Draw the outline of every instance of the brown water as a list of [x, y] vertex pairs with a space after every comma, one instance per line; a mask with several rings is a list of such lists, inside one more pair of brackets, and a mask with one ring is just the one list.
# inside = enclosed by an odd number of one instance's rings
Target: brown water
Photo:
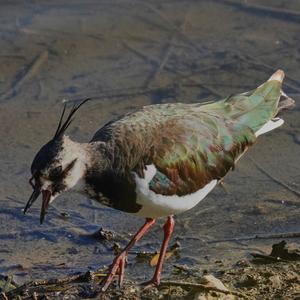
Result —
[[[287, 11], [287, 15], [263, 10], [242, 9], [222, 1], [28, 1], [24, 4], [0, 4], [0, 141], [0, 272], [14, 274], [20, 282], [34, 278], [55, 276], [97, 267], [111, 262], [113, 255], [110, 242], [96, 241], [86, 235], [102, 227], [113, 230], [121, 235], [119, 241], [123, 246], [144, 220], [103, 207], [79, 196], [68, 193], [60, 197], [51, 208], [43, 225], [39, 225], [39, 203], [34, 206], [28, 215], [24, 216], [22, 210], [31, 192], [28, 182], [30, 164], [36, 152], [54, 133], [62, 106], [62, 99], [74, 100], [89, 96], [95, 99], [83, 107], [68, 134], [76, 140], [87, 141], [100, 126], [112, 118], [146, 104], [169, 102], [194, 102], [220, 98], [236, 92], [243, 92], [255, 87], [264, 81], [278, 68], [284, 69], [287, 75], [285, 90], [295, 98], [298, 108], [285, 114], [285, 124], [282, 128], [262, 137], [255, 146], [239, 163], [236, 170], [227, 176], [225, 181], [227, 192], [218, 187], [194, 209], [176, 217], [177, 223], [173, 240], [179, 239], [182, 246], [181, 257], [165, 265], [166, 274], [171, 271], [172, 263], [194, 265], [214, 270], [216, 260], [222, 259], [226, 266], [254, 251], [265, 251], [271, 240], [254, 240], [239, 242], [211, 242], [222, 239], [274, 233], [300, 231], [300, 198], [262, 172], [257, 164], [276, 178], [293, 188], [300, 190], [300, 113], [299, 109], [300, 81], [300, 17], [290, 15], [288, 11], [300, 13], [300, 1], [247, 1], [256, 4]], [[159, 249], [162, 233], [160, 221], [134, 250], [153, 251]], [[143, 280], [151, 270], [145, 263], [138, 263], [132, 255], [128, 269], [130, 275]], [[61, 212], [68, 212], [69, 218], [62, 218]], [[298, 246], [300, 239], [292, 239]]]

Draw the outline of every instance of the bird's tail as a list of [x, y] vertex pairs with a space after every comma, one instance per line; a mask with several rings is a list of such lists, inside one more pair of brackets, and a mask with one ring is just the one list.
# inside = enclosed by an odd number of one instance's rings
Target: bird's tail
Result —
[[[276, 115], [281, 111], [285, 109], [290, 109], [294, 107], [295, 105], [295, 101], [284, 93], [282, 89], [282, 86], [283, 80], [285, 76], [284, 71], [283, 71], [279, 69], [271, 76], [265, 84], [273, 81], [276, 83], [274, 84], [279, 84], [280, 88], [280, 96], [278, 101]], [[264, 85], [263, 83], [262, 87]]]
[[249, 98], [250, 105], [259, 106], [259, 105], [269, 107], [271, 113], [274, 118], [280, 111], [284, 109], [288, 109], [294, 107], [295, 101], [289, 97], [283, 92], [282, 87], [283, 81], [285, 76], [284, 71], [279, 69], [264, 83], [258, 87], [253, 91], [246, 93]]
[[[294, 106], [294, 101], [285, 94], [282, 90], [282, 84], [284, 77], [284, 72], [281, 70], [277, 70], [267, 81], [254, 90], [241, 94], [232, 96], [224, 100], [225, 107], [227, 108], [227, 113], [230, 117], [236, 119], [241, 124], [250, 127], [254, 132], [258, 132], [261, 134], [276, 128], [283, 124], [283, 120], [278, 118], [277, 123], [273, 124], [274, 119], [278, 114], [278, 113], [284, 109], [290, 108]], [[269, 126], [263, 128], [265, 125]]]
[[284, 122], [284, 120], [276, 116], [284, 109], [289, 109], [293, 107], [295, 102], [283, 92], [282, 87], [283, 80], [285, 76], [284, 72], [281, 70], [277, 70], [267, 81], [256, 89], [252, 95], [256, 95], [262, 97], [263, 100], [261, 105], [258, 106], [261, 111], [269, 111], [269, 118], [266, 118], [266, 122], [261, 124], [260, 126], [256, 127], [255, 134], [257, 136], [273, 130], [276, 128], [281, 126]]
[[284, 121], [277, 117], [282, 110], [292, 108], [295, 102], [284, 93], [282, 89], [282, 85], [284, 77], [284, 72], [281, 70], [277, 70], [267, 81], [255, 89], [248, 92], [231, 96], [223, 100], [209, 104], [201, 106], [201, 111], [206, 111], [213, 112], [236, 122], [237, 126], [242, 128], [247, 127], [252, 129], [257, 136], [274, 129], [282, 125]]

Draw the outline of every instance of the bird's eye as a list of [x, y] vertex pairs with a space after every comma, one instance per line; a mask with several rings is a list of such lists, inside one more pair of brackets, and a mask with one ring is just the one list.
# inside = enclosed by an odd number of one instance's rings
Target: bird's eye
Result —
[[56, 178], [62, 175], [62, 166], [57, 166], [57, 167], [52, 170], [51, 169], [50, 177], [55, 179]]

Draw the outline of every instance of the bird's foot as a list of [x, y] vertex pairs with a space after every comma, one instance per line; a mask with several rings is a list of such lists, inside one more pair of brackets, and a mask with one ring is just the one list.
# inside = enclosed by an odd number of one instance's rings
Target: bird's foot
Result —
[[121, 287], [123, 282], [124, 276], [125, 267], [127, 263], [127, 255], [128, 255], [127, 251], [123, 251], [116, 257], [112, 264], [110, 268], [110, 271], [106, 279], [105, 278], [104, 284], [101, 290], [104, 292], [106, 291], [112, 282], [114, 277], [114, 276], [118, 275], [119, 277], [119, 286]]
[[157, 279], [155, 275], [151, 280], [146, 282], [141, 285], [143, 285], [143, 289], [145, 290], [153, 288], [158, 287], [160, 283], [160, 279], [158, 277]]

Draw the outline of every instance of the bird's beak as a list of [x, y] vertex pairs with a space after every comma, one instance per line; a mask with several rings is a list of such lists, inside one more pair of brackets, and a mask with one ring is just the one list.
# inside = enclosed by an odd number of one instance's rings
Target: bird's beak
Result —
[[33, 193], [31, 195], [25, 207], [23, 213], [24, 211], [24, 215], [28, 210], [37, 199], [39, 196], [41, 192], [39, 187], [34, 187]]
[[51, 199], [51, 195], [52, 195], [51, 191], [47, 190], [42, 190], [42, 194], [43, 200], [41, 209], [40, 218], [40, 224], [42, 224], [44, 220], [45, 216], [47, 212], [48, 207]]
[[33, 187], [33, 191], [25, 207], [23, 213], [24, 211], [24, 215], [32, 205], [38, 198], [41, 193], [42, 193], [42, 204], [40, 216], [40, 224], [42, 224], [44, 220], [45, 216], [47, 212], [48, 207], [51, 200], [52, 192], [48, 189], [44, 189], [46, 190], [41, 189], [40, 185], [35, 185], [33, 182], [33, 176], [29, 181], [30, 185]]

